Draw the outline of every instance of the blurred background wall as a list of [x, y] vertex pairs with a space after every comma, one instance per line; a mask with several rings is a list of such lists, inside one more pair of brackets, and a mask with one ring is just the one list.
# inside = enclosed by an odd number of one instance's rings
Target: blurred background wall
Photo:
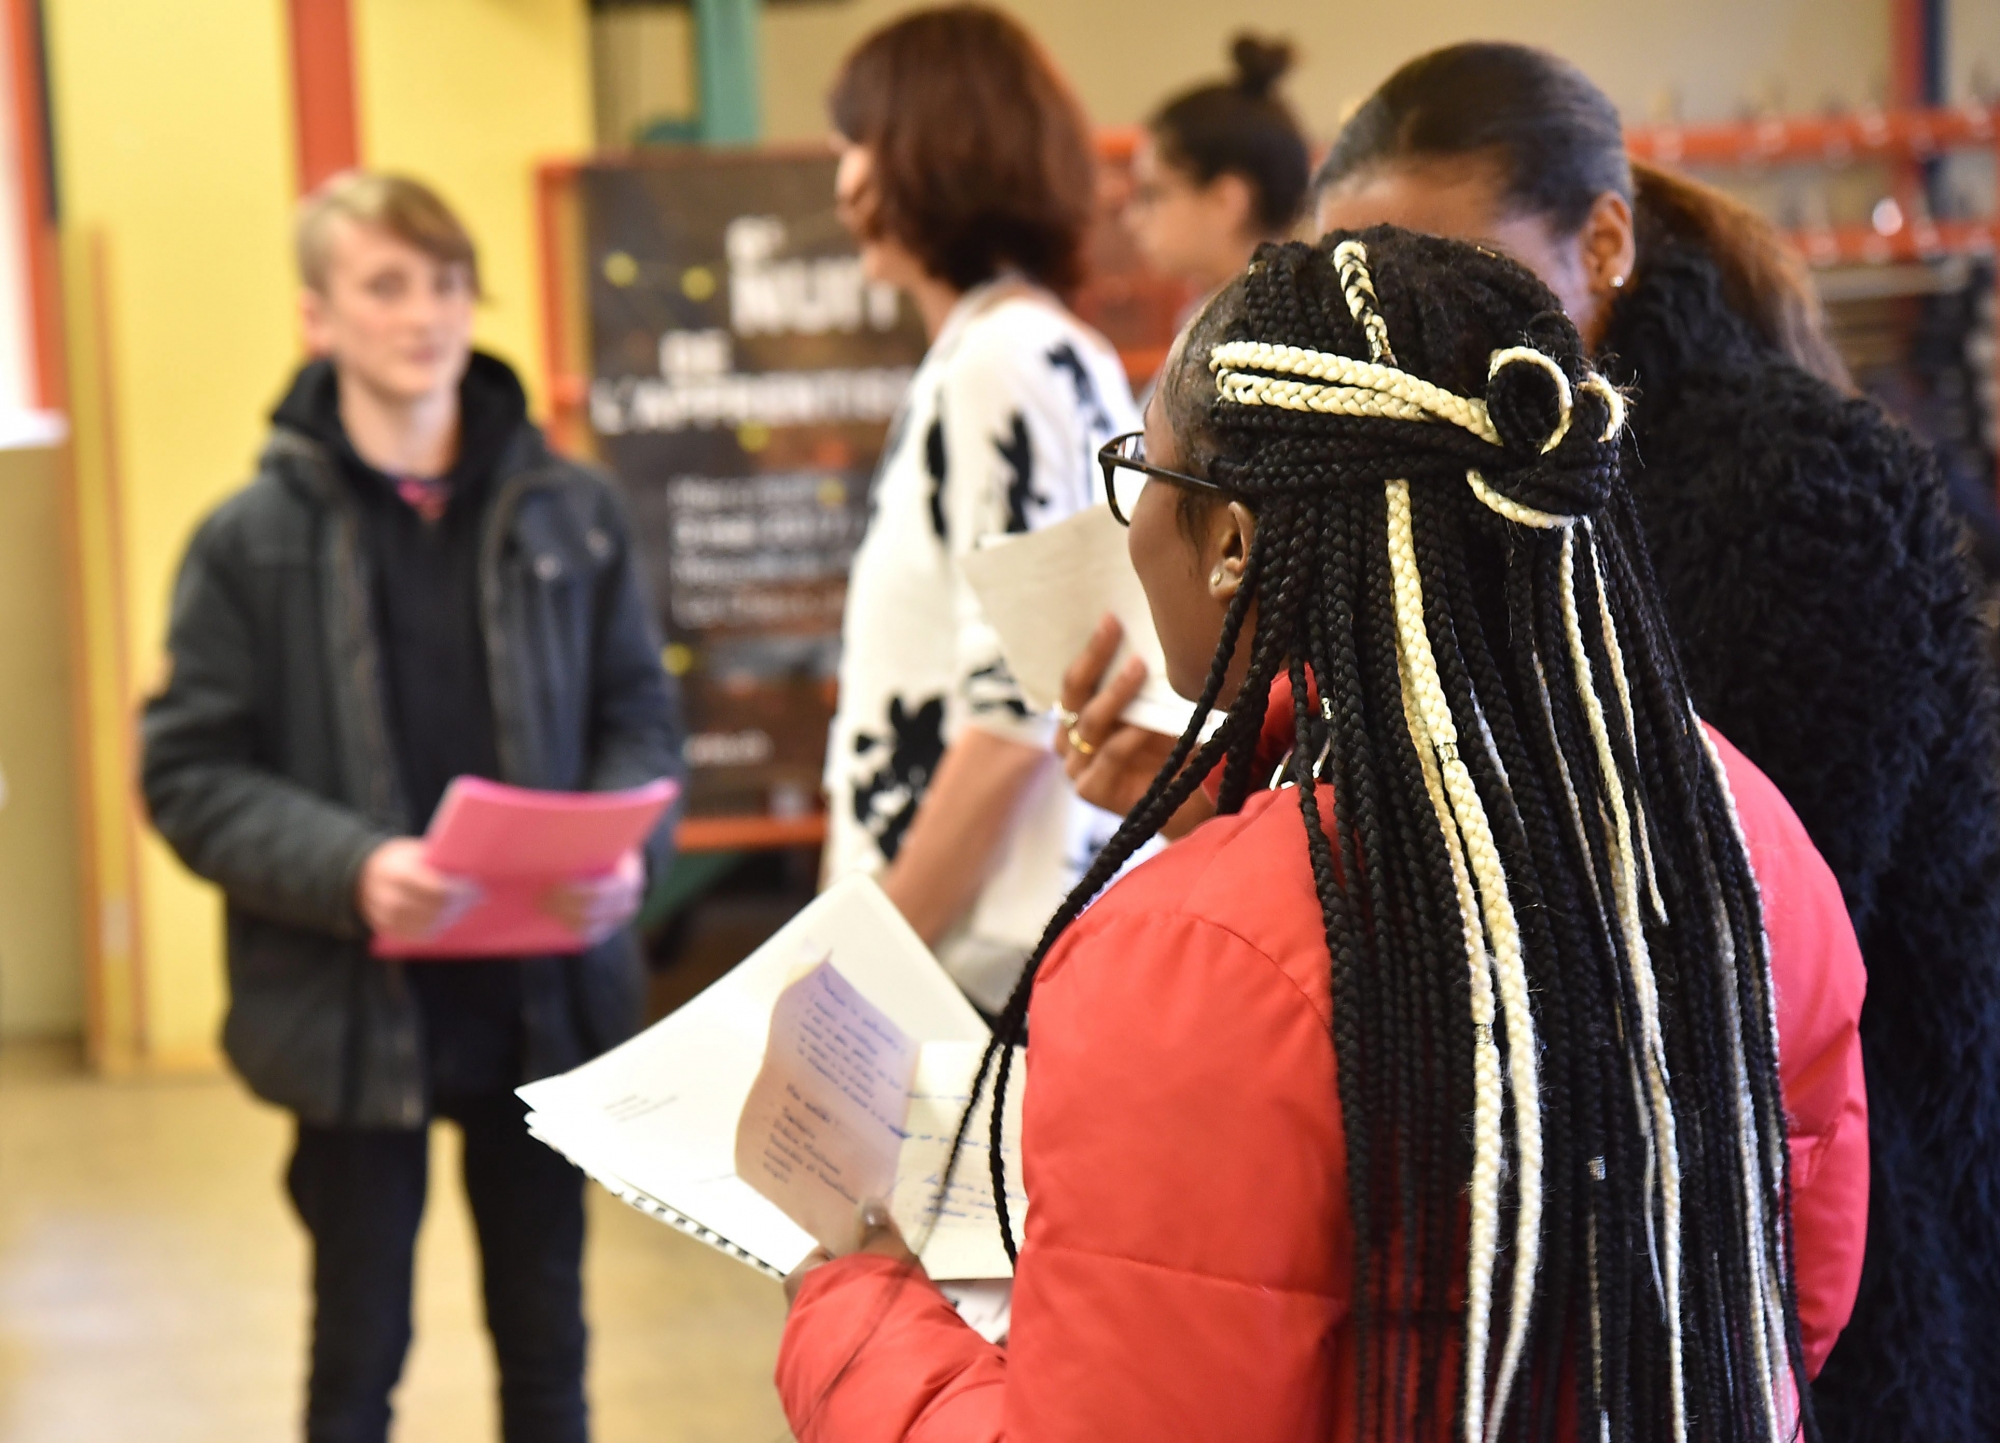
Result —
[[[490, 298], [480, 317], [480, 342], [515, 363], [542, 406], [542, 293], [534, 204], [536, 163], [627, 144], [645, 125], [690, 117], [702, 101], [694, 15], [750, 17], [748, 125], [770, 140], [815, 142], [826, 133], [821, 100], [841, 56], [865, 31], [909, 6], [904, 0], [783, 0], [755, 13], [729, 0], [593, 7], [579, 0], [0, 0], [0, 538], [0, 1037], [85, 1033], [106, 1070], [210, 1067], [222, 995], [219, 901], [148, 835], [132, 788], [134, 709], [157, 678], [174, 565], [200, 516], [247, 477], [271, 407], [300, 356], [288, 220], [301, 188], [355, 161], [417, 172], [462, 209], [481, 243]], [[1175, 88], [1221, 75], [1227, 36], [1245, 26], [1293, 38], [1302, 57], [1285, 90], [1320, 138], [1392, 66], [1431, 45], [1477, 36], [1522, 39], [1559, 49], [1605, 86], [1633, 124], [1880, 104], [1894, 99], [1895, 35], [1911, 0], [1692, 0], [1644, 7], [1523, 0], [1501, 7], [1454, 0], [1379, 8], [1250, 0], [1224, 10], [1183, 0], [1010, 0], [1009, 8], [1045, 38], [1100, 125], [1132, 124]], [[1938, 0], [1952, 100], [2000, 88], [2000, 3]]]
[[[1221, 72], [1226, 30], [1249, 28], [1293, 37], [1302, 56], [1286, 87], [1309, 130], [1330, 136], [1346, 109], [1403, 60], [1437, 45], [1474, 37], [1524, 41], [1557, 49], [1590, 74], [1636, 123], [1650, 119], [1729, 117], [1745, 101], [1775, 101], [1779, 108], [1817, 108], [1830, 97], [1851, 105], [1880, 96], [1888, 82], [1885, 46], [1890, 0], [1686, 0], [1670, 5], [1603, 5], [1581, 0], [1511, 0], [1502, 6], [1473, 0], [1439, 0], [1389, 7], [1245, 0], [1222, 11], [1196, 0], [1153, 0], [1142, 5], [1076, 3], [1072, 0], [1019, 0], [1006, 6], [1044, 37], [1101, 123], [1137, 123], [1171, 90]], [[771, 11], [765, 23], [771, 73], [788, 81], [766, 91], [766, 116], [772, 135], [809, 134], [824, 128], [818, 102], [841, 54], [863, 32], [903, 7], [889, 0], [835, 6], [791, 6]]]
[[[1222, 73], [1226, 36], [1243, 27], [1293, 38], [1302, 56], [1286, 87], [1306, 126], [1329, 137], [1345, 111], [1400, 62], [1430, 47], [1467, 38], [1512, 39], [1551, 47], [1575, 61], [1609, 92], [1631, 122], [1730, 120], [1750, 110], [1814, 111], [1890, 101], [1893, 0], [1694, 0], [1671, 6], [1607, 6], [1583, 0], [1515, 0], [1504, 6], [1447, 0], [1375, 11], [1353, 6], [1244, 0], [1224, 14], [1195, 0], [1098, 0], [1009, 0], [1004, 5], [1044, 38], [1100, 124], [1136, 124], [1170, 91]], [[597, 119], [600, 141], [622, 144], [644, 120], [692, 107], [698, 87], [690, 57], [691, 9], [683, 4], [607, 6], [596, 23]], [[817, 138], [826, 130], [822, 99], [842, 55], [867, 31], [910, 6], [900, 0], [851, 0], [847, 3], [781, 3], [767, 9], [762, 18], [764, 131], [773, 141]], [[1989, 0], [1945, 0], [1953, 99], [1969, 96], [1983, 60], [1986, 86], [2000, 86], [2000, 7]]]

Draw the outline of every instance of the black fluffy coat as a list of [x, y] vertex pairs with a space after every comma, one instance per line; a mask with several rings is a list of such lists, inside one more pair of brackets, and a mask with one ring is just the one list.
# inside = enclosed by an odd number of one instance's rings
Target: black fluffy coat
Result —
[[1872, 1194], [1866, 1262], [1855, 1314], [1812, 1392], [1827, 1439], [1936, 1443], [1991, 1438], [2000, 1426], [2000, 760], [1991, 672], [1952, 513], [1928, 450], [1869, 401], [1846, 398], [1763, 344], [1725, 304], [1714, 265], [1693, 250], [1670, 248], [1648, 260], [1617, 307], [1603, 348], [1612, 374], [1634, 388], [1635, 488], [1693, 694], [1702, 713], [1758, 764], [1788, 797], [1843, 888], [1869, 973], [1861, 1036], [1871, 1112]]

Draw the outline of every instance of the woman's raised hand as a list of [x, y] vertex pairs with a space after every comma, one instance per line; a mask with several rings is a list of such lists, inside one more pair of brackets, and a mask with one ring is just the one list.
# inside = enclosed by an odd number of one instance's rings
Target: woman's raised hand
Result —
[[[1053, 746], [1080, 798], [1122, 817], [1140, 801], [1176, 745], [1177, 738], [1123, 721], [1121, 716], [1143, 687], [1148, 672], [1141, 658], [1133, 655], [1107, 679], [1124, 634], [1117, 617], [1107, 614], [1064, 674], [1058, 730]], [[1178, 837], [1214, 813], [1206, 794], [1198, 791], [1160, 831], [1169, 838]]]

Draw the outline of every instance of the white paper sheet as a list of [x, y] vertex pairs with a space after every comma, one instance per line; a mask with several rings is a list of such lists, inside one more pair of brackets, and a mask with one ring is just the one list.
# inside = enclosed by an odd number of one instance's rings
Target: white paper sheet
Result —
[[[937, 1206], [943, 1171], [984, 1048], [982, 1043], [934, 1042], [922, 1045], [912, 1088], [891, 1209], [905, 1236], [935, 1278], [1000, 1279], [1011, 1275], [994, 1205], [989, 1150], [992, 1086], [990, 1077], [981, 1108], [971, 1124], [942, 1207]], [[1021, 1108], [1026, 1079], [1026, 1051], [1016, 1049], [1004, 1115], [1003, 1139], [1012, 1159], [1020, 1156]], [[1008, 1175], [1009, 1224], [1017, 1241], [1022, 1237], [1028, 1202], [1016, 1164]]]
[[878, 1010], [826, 959], [783, 991], [774, 1010], [763, 1064], [740, 1115], [735, 1145], [736, 1172], [836, 1255], [854, 1250], [861, 1243], [860, 1207], [865, 1200], [888, 1198], [895, 1187], [911, 1090], [919, 1064], [919, 1045]]
[[630, 1041], [569, 1073], [522, 1087], [532, 1131], [618, 1195], [723, 1250], [782, 1276], [816, 1246], [811, 1235], [736, 1174], [734, 1154], [739, 1121], [762, 1062], [777, 998], [799, 975], [826, 960], [879, 1012], [912, 1038], [981, 1048], [990, 1034], [977, 1014], [872, 879], [852, 878], [827, 891], [756, 952], [688, 1004]]
[[1167, 680], [1165, 661], [1146, 598], [1127, 551], [1127, 532], [1102, 504], [1053, 525], [989, 544], [960, 558], [961, 569], [998, 636], [1006, 662], [1032, 706], [1043, 710], [1059, 705], [1063, 672], [1083, 650], [1107, 611], [1119, 618], [1125, 637], [1108, 676], [1135, 654], [1148, 667], [1144, 687], [1122, 716], [1131, 724], [1178, 737], [1193, 716], [1193, 704], [1173, 691]]

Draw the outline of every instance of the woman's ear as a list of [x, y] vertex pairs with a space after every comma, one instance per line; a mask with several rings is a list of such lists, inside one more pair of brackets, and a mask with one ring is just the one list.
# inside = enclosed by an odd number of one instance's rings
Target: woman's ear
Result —
[[874, 240], [880, 200], [876, 182], [876, 169], [873, 154], [867, 147], [836, 136], [835, 145], [838, 155], [835, 182], [835, 211], [842, 223], [858, 240]]
[[1242, 586], [1256, 527], [1254, 515], [1240, 502], [1233, 501], [1210, 509], [1206, 526], [1204, 556], [1209, 565], [1208, 590], [1212, 599], [1225, 606], [1233, 600]]
[[1255, 215], [1256, 197], [1252, 186], [1242, 175], [1225, 171], [1214, 177], [1203, 190], [1219, 210], [1229, 231], [1238, 236], [1261, 238]]
[[1619, 292], [1625, 287], [1636, 265], [1636, 240], [1633, 210], [1625, 197], [1609, 190], [1596, 198], [1577, 238], [1579, 262], [1588, 296], [1588, 313], [1574, 317], [1589, 349], [1596, 349], [1607, 323], [1609, 310]]

